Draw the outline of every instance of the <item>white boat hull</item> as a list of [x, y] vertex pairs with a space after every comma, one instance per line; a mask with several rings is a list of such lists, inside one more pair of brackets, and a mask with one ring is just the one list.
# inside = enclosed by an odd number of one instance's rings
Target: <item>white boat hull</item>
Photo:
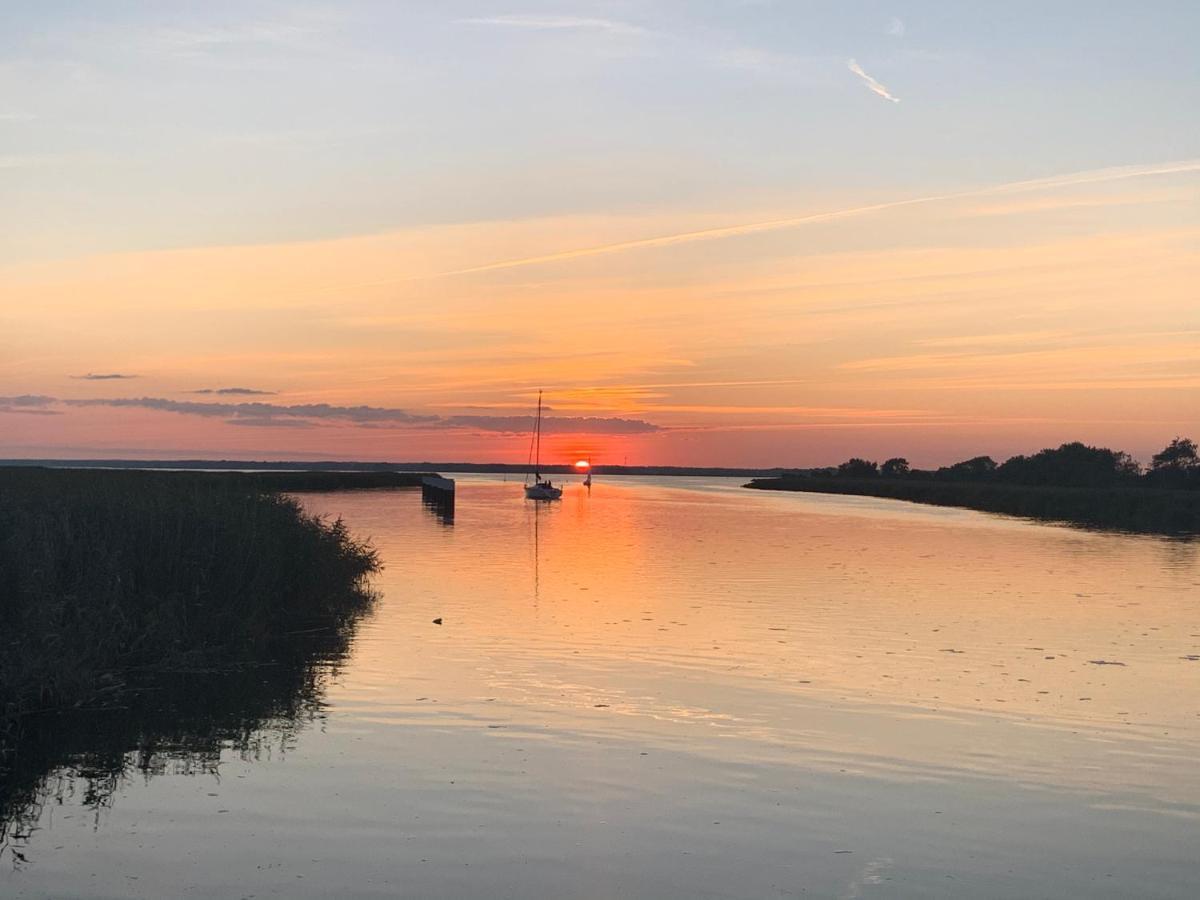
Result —
[[525, 486], [525, 495], [526, 499], [539, 500], [556, 500], [561, 498], [563, 489], [539, 483]]

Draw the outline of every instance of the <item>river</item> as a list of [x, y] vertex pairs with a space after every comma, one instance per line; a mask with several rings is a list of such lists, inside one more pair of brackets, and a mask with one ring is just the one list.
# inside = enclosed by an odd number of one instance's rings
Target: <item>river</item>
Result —
[[571, 483], [558, 504], [524, 502], [519, 481], [462, 476], [452, 523], [405, 490], [303, 495], [304, 505], [372, 538], [386, 566], [375, 582], [380, 598], [348, 645], [295, 678], [247, 676], [239, 689], [264, 695], [230, 709], [222, 697], [174, 699], [176, 718], [136, 723], [58, 765], [0, 862], [2, 897], [280, 897], [549, 898], [1196, 897], [1200, 870], [1200, 543], [1101, 533], [872, 498], [746, 491], [730, 478], [598, 478], [591, 492]]

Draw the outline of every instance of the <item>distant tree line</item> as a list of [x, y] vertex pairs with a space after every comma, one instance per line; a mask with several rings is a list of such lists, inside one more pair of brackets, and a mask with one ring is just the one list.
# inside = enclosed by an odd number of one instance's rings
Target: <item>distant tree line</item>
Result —
[[1072, 442], [1028, 456], [1017, 455], [1000, 464], [989, 456], [979, 456], [933, 470], [913, 470], [905, 458], [895, 457], [880, 463], [855, 457], [833, 468], [810, 471], [811, 475], [855, 479], [879, 478], [930, 481], [980, 482], [1036, 486], [1095, 487], [1141, 486], [1178, 489], [1200, 489], [1200, 454], [1195, 441], [1177, 436], [1161, 452], [1154, 455], [1149, 466], [1144, 469], [1126, 452]]

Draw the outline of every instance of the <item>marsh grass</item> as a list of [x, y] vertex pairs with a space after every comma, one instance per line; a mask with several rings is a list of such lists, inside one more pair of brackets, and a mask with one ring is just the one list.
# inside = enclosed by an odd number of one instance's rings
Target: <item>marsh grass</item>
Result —
[[114, 706], [125, 691], [152, 673], [213, 670], [262, 657], [265, 645], [291, 633], [339, 631], [359, 615], [372, 599], [365, 579], [380, 566], [375, 550], [350, 536], [342, 521], [328, 522], [306, 514], [294, 499], [270, 491], [254, 480], [201, 473], [0, 468], [0, 753], [11, 753], [31, 716], [53, 710]]

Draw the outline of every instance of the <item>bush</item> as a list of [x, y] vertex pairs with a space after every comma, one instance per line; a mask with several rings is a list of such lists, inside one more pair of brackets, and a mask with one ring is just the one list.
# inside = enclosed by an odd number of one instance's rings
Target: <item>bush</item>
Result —
[[936, 476], [943, 479], [960, 481], [965, 480], [984, 480], [990, 477], [997, 469], [997, 463], [989, 456], [978, 456], [971, 459], [940, 468], [936, 471]]
[[1190, 489], [1200, 489], [1200, 455], [1193, 440], [1175, 437], [1165, 449], [1152, 457], [1152, 463], [1146, 477], [1149, 482], [1157, 486]]
[[840, 477], [855, 478], [866, 478], [878, 476], [878, 467], [875, 462], [857, 458], [853, 458], [837, 466], [837, 472]]
[[1135, 482], [1140, 473], [1137, 463], [1126, 453], [1105, 448], [1090, 447], [1078, 441], [1061, 445], [1058, 449], [1045, 449], [1030, 457], [1018, 456], [1011, 458], [996, 470], [997, 480], [1018, 484], [1087, 487], [1106, 487]]

